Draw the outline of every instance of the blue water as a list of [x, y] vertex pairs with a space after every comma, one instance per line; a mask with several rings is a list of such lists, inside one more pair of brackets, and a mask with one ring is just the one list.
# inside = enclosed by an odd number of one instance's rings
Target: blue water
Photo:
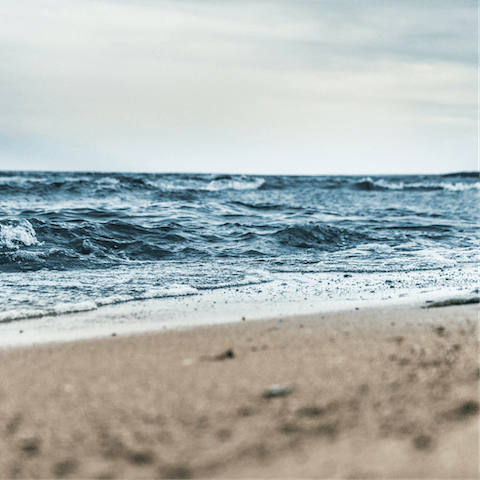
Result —
[[479, 178], [477, 172], [447, 175], [354, 177], [350, 176], [259, 176], [237, 175], [16, 172], [0, 172], [0, 321], [97, 308], [110, 303], [183, 295], [194, 295], [205, 290], [263, 284], [279, 281], [288, 286], [290, 279], [305, 275], [310, 284], [326, 274], [342, 274], [358, 280], [357, 295], [364, 295], [366, 281], [384, 273], [391, 273], [395, 281], [411, 289], [420, 288], [474, 290], [477, 285], [472, 270], [478, 265], [479, 229]]

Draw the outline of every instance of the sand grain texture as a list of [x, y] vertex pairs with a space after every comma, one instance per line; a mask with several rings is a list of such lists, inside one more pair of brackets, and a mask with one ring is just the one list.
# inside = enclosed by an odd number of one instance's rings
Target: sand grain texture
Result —
[[[478, 478], [478, 308], [474, 304], [426, 310], [412, 309], [344, 313], [253, 322], [127, 337], [119, 337], [0, 351], [0, 478], [451, 478]], [[290, 392], [268, 395], [270, 385], [290, 385]]]

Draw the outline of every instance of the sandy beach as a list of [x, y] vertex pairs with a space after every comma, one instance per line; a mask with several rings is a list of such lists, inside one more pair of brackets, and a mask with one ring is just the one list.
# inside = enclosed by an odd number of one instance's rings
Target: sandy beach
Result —
[[450, 478], [478, 478], [478, 415], [479, 411], [478, 304], [434, 308], [404, 307], [276, 318], [268, 321], [245, 321], [232, 324], [126, 336], [113, 333], [107, 338], [0, 350], [0, 478]]

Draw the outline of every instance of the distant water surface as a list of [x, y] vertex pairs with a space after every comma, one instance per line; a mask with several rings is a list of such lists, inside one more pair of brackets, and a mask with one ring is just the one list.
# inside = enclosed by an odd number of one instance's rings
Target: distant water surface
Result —
[[[206, 290], [276, 282], [284, 288], [304, 283], [327, 299], [345, 294], [325, 281], [329, 274], [340, 274], [349, 279], [350, 297], [367, 298], [385, 294], [385, 288], [410, 291], [456, 289], [460, 291], [474, 291], [477, 285], [479, 205], [479, 178], [477, 172], [445, 175], [411, 176], [289, 176], [20, 172], [0, 172], [0, 321], [100, 308], [103, 305], [134, 300], [198, 294]], [[392, 277], [379, 288], [378, 277], [386, 272]]]

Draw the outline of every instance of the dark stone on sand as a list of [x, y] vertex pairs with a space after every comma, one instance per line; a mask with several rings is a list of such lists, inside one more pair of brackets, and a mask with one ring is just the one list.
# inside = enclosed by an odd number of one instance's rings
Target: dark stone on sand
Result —
[[110, 336], [115, 337], [116, 335], [116, 333], [112, 333], [112, 335]]
[[470, 400], [464, 402], [460, 404], [456, 407], [450, 410], [445, 412], [444, 417], [445, 420], [455, 422], [459, 422], [470, 419], [473, 417], [478, 417], [479, 411], [479, 402], [475, 400]]
[[272, 398], [281, 397], [291, 394], [293, 390], [293, 386], [291, 384], [285, 383], [287, 384], [278, 384], [272, 385], [268, 387], [267, 388], [263, 395], [263, 398], [268, 399]]
[[435, 330], [438, 336], [444, 336], [446, 332], [445, 327], [441, 326], [439, 326], [435, 328]]
[[62, 477], [70, 474], [75, 472], [77, 468], [78, 464], [76, 460], [72, 459], [68, 459], [63, 461], [62, 461], [55, 464], [52, 470], [52, 473], [57, 477]]
[[468, 401], [464, 403], [455, 409], [453, 411], [454, 415], [459, 419], [472, 416], [478, 414], [479, 410], [479, 401], [475, 401], [471, 400], [473, 401]]
[[423, 435], [421, 435], [416, 436], [413, 440], [413, 444], [416, 449], [421, 450], [426, 450], [430, 448], [432, 444], [432, 438], [428, 435], [421, 434]]
[[235, 357], [235, 355], [232, 349], [229, 349], [224, 352], [214, 357], [214, 360], [218, 360], [218, 361], [227, 359], [231, 359]]

